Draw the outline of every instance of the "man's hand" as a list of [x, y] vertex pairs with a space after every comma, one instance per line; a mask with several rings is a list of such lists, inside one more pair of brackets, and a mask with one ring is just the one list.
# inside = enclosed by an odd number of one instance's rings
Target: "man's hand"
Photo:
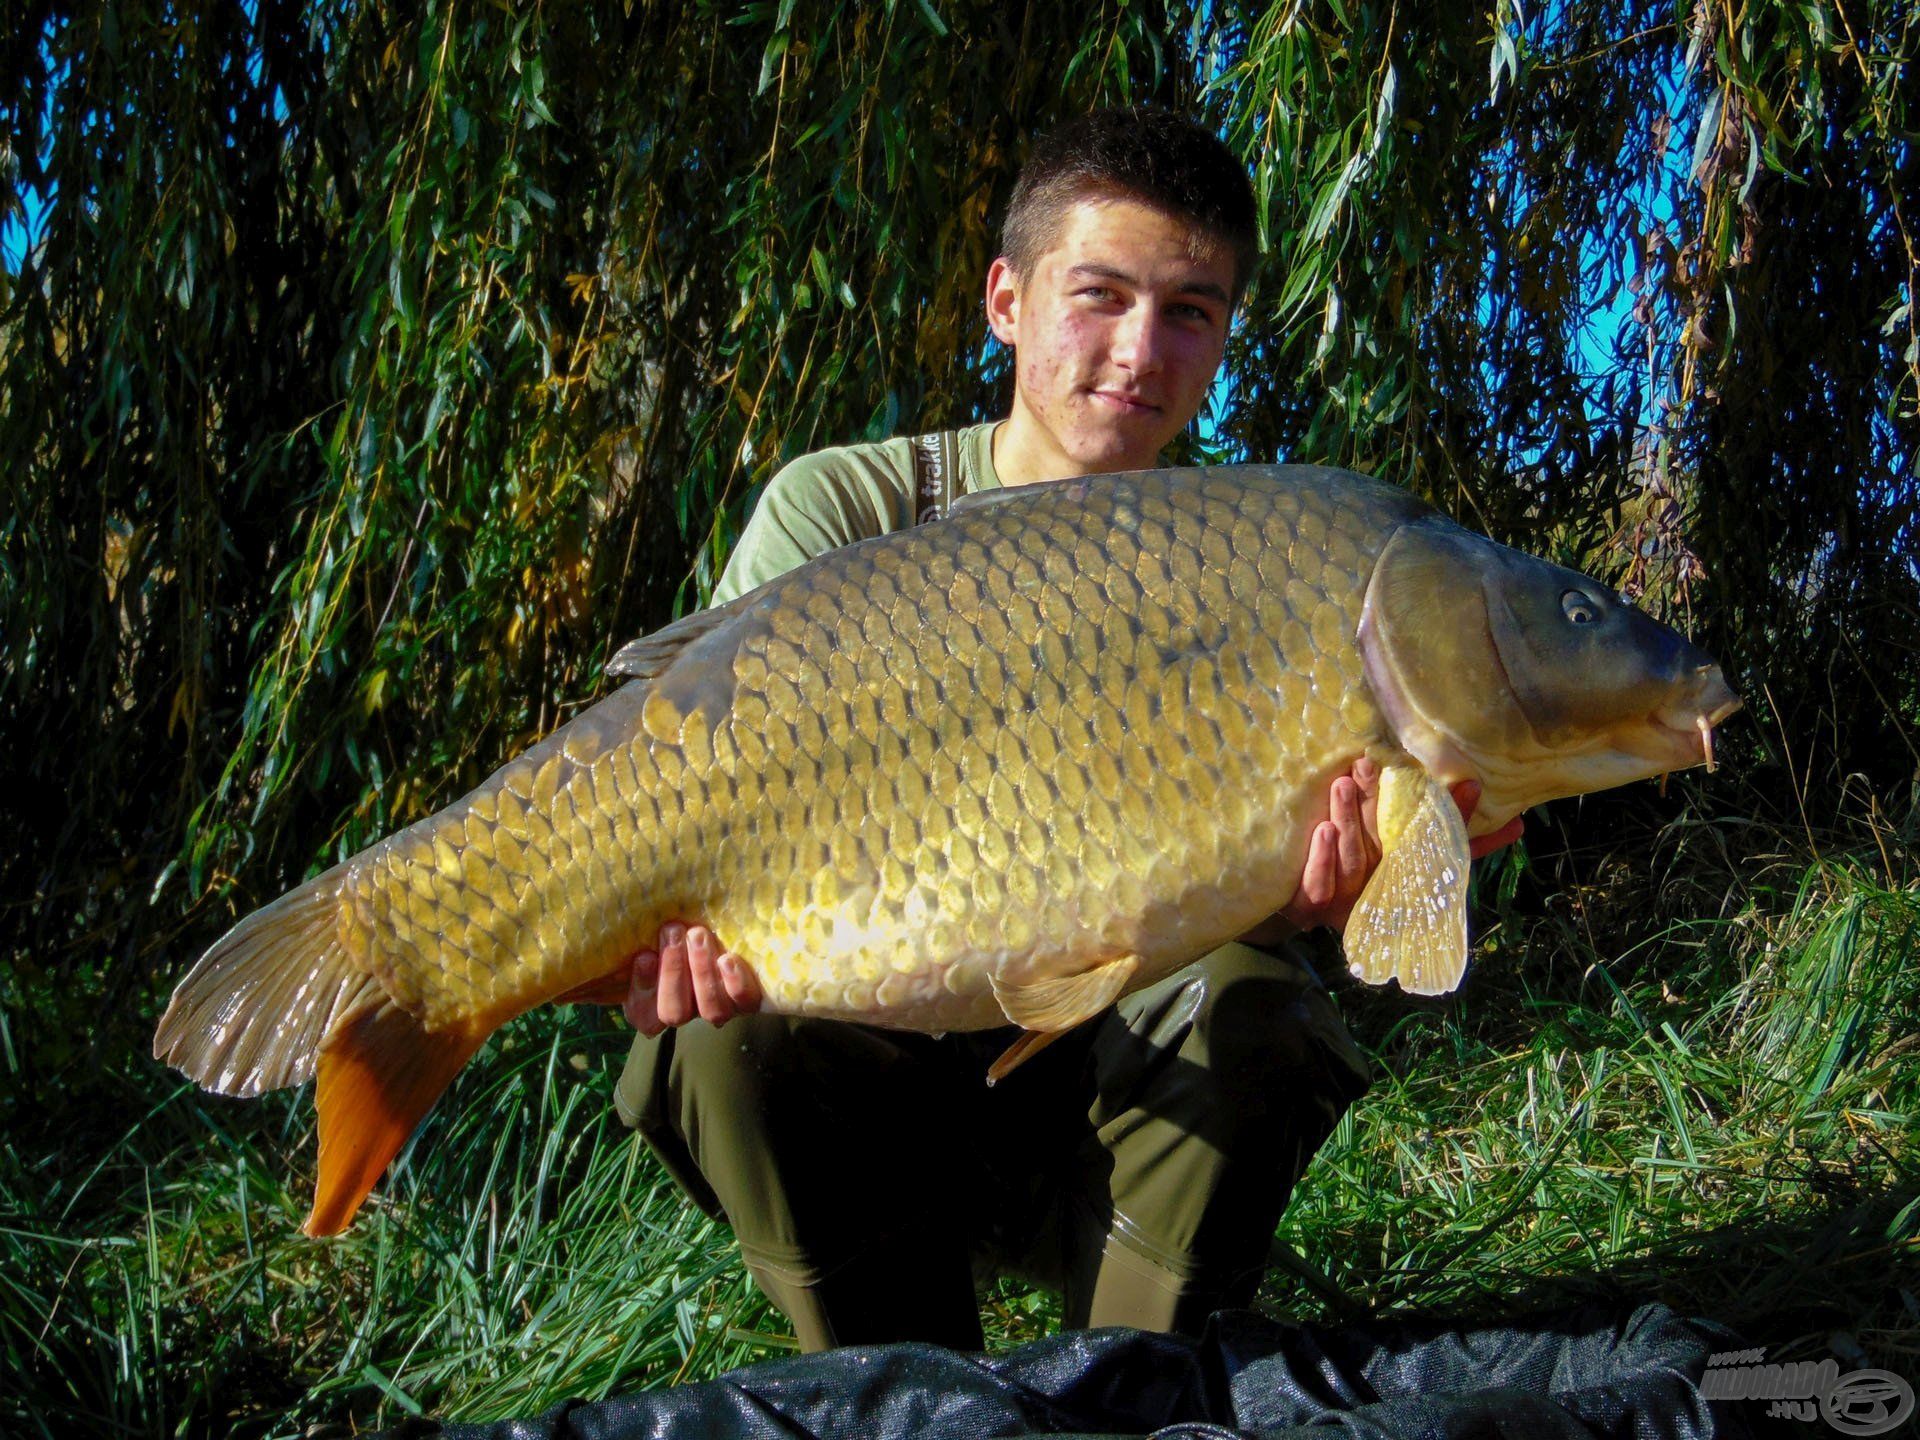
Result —
[[[1318, 824], [1310, 840], [1307, 862], [1296, 895], [1277, 918], [1299, 931], [1325, 925], [1341, 931], [1381, 856], [1376, 817], [1379, 786], [1378, 766], [1364, 755], [1356, 760], [1349, 775], [1336, 777], [1330, 789], [1329, 819]], [[1523, 831], [1523, 819], [1517, 816], [1499, 830], [1471, 840], [1471, 854], [1475, 859], [1512, 843]], [[1464, 819], [1470, 822], [1482, 794], [1479, 781], [1467, 780], [1453, 786], [1452, 796]], [[1268, 939], [1272, 921], [1248, 933], [1253, 940]]]
[[756, 977], [736, 955], [723, 952], [709, 929], [672, 922], [662, 926], [657, 941], [658, 949], [639, 952], [634, 959], [623, 1013], [636, 1030], [649, 1037], [701, 1017], [718, 1028], [736, 1015], [758, 1012], [763, 999]]
[[1354, 761], [1350, 774], [1334, 778], [1329, 791], [1329, 818], [1318, 825], [1310, 838], [1307, 862], [1293, 899], [1280, 913], [1280, 919], [1300, 932], [1325, 925], [1341, 931], [1382, 854], [1377, 835], [1378, 766], [1364, 755]]

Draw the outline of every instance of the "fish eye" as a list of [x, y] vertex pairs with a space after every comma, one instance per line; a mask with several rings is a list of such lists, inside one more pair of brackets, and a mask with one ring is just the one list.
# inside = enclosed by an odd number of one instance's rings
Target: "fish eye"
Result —
[[1577, 590], [1570, 590], [1564, 592], [1561, 598], [1563, 613], [1570, 623], [1577, 625], [1597, 624], [1601, 618], [1599, 607], [1589, 596]]

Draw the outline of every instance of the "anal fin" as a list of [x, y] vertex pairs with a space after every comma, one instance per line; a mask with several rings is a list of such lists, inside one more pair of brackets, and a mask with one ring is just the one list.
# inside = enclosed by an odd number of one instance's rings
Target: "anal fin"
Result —
[[412, 1016], [391, 1003], [381, 1003], [345, 1020], [320, 1053], [315, 1100], [318, 1114], [318, 1176], [312, 1211], [301, 1229], [310, 1236], [333, 1235], [347, 1227], [382, 1172], [456, 1074], [480, 1047], [490, 1029], [428, 1031]]
[[1376, 985], [1395, 978], [1410, 994], [1435, 995], [1453, 991], [1463, 978], [1468, 956], [1467, 895], [1471, 858], [1467, 828], [1445, 785], [1414, 766], [1391, 766], [1384, 769], [1378, 815], [1383, 856], [1350, 916], [1342, 939], [1350, 970], [1360, 979]]
[[1118, 998], [1140, 963], [1138, 957], [1128, 953], [1072, 975], [1053, 976], [1018, 984], [1005, 983], [996, 976], [991, 981], [993, 993], [1007, 1019], [1029, 1030], [1054, 1031], [1069, 1029], [1094, 1015]]
[[1062, 1034], [1098, 1014], [1118, 999], [1139, 967], [1139, 957], [1128, 953], [1073, 975], [1051, 977], [1016, 985], [992, 979], [993, 994], [1007, 1018], [1026, 1030], [989, 1068], [987, 1082], [992, 1085]]

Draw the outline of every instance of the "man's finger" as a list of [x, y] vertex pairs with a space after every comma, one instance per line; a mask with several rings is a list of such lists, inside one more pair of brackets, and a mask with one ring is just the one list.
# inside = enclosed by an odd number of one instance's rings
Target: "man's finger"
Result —
[[655, 991], [658, 979], [659, 955], [652, 951], [641, 951], [634, 959], [627, 997], [622, 1006], [623, 1013], [635, 1030], [647, 1036], [657, 1035], [664, 1028], [657, 1014]]
[[1378, 765], [1368, 757], [1362, 756], [1356, 759], [1351, 769], [1352, 778], [1361, 794], [1360, 812], [1369, 859], [1377, 861], [1379, 850], [1377, 811], [1380, 783], [1380, 773]]
[[1459, 782], [1453, 786], [1451, 791], [1454, 801], [1464, 820], [1470, 821], [1480, 801], [1482, 794], [1482, 786], [1478, 780], [1470, 779]]
[[656, 990], [656, 1010], [661, 1024], [675, 1026], [690, 1022], [697, 1015], [687, 959], [686, 927], [673, 923], [661, 928], [659, 978]]
[[1369, 757], [1363, 755], [1356, 758], [1351, 768], [1350, 774], [1363, 799], [1377, 799], [1379, 783], [1379, 766]]
[[738, 1014], [756, 1013], [761, 1007], [763, 996], [756, 977], [739, 957], [729, 952], [720, 956], [719, 967], [723, 984]]
[[651, 991], [657, 987], [659, 976], [659, 954], [652, 950], [644, 950], [637, 953], [633, 960], [630, 981], [631, 989]]
[[630, 996], [622, 1011], [636, 1032], [651, 1038], [661, 1034], [668, 1027], [659, 1019], [656, 1008], [656, 998], [653, 992], [648, 992], [641, 996]]
[[702, 926], [693, 926], [687, 932], [688, 964], [693, 992], [700, 1016], [716, 1027], [725, 1024], [734, 1014], [730, 998], [724, 989], [717, 968], [717, 949], [711, 932]]
[[1331, 811], [1337, 839], [1338, 876], [1336, 889], [1343, 885], [1350, 887], [1364, 875], [1368, 867], [1366, 838], [1360, 810], [1361, 796], [1357, 782], [1347, 777], [1340, 777], [1333, 782]]
[[1311, 836], [1308, 858], [1294, 906], [1302, 901], [1316, 909], [1329, 903], [1335, 893], [1338, 832], [1333, 822], [1320, 822]]

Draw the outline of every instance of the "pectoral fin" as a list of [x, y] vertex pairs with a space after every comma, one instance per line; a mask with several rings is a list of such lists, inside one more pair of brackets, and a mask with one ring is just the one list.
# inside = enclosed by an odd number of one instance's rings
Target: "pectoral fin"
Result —
[[1008, 1019], [1027, 1030], [989, 1067], [988, 1084], [994, 1083], [1066, 1031], [1093, 1017], [1120, 997], [1139, 965], [1138, 956], [1127, 954], [1074, 975], [1052, 977], [1016, 985], [992, 979], [994, 995]]
[[1391, 766], [1384, 769], [1378, 815], [1383, 856], [1350, 916], [1343, 939], [1351, 973], [1374, 985], [1396, 977], [1405, 991], [1425, 995], [1448, 993], [1459, 985], [1467, 964], [1467, 889], [1471, 858], [1466, 827], [1445, 786], [1414, 766]]

